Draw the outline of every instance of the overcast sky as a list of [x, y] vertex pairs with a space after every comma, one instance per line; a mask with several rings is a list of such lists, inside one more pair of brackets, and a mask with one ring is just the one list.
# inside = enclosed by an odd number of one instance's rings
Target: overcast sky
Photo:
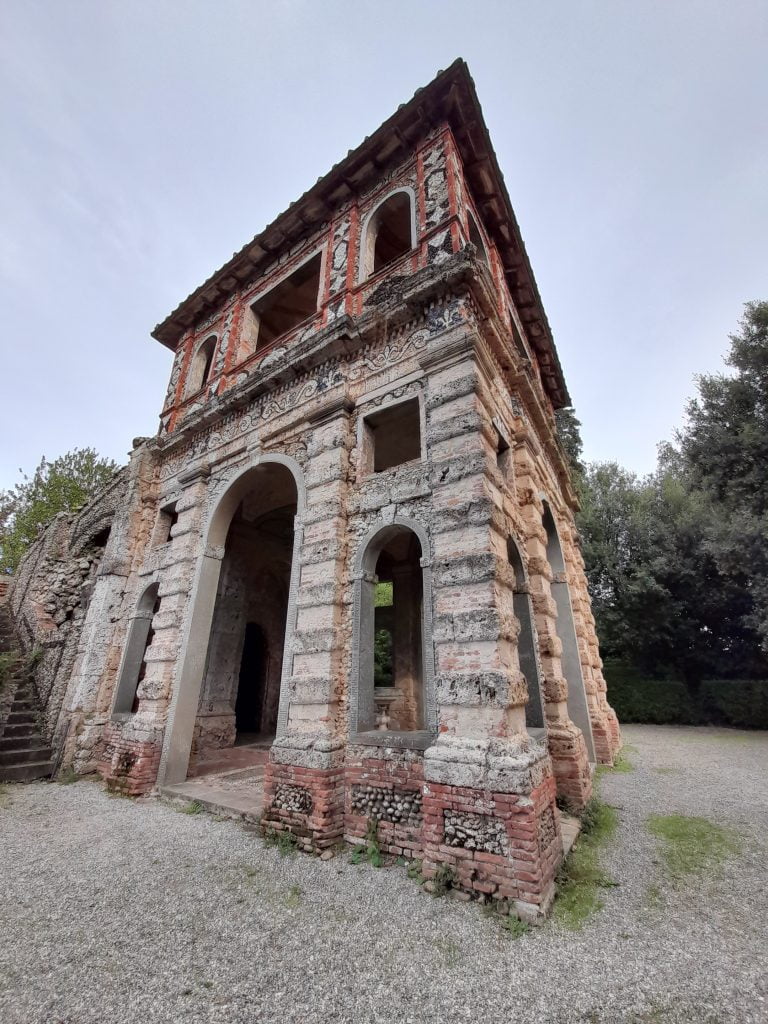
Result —
[[0, 412], [0, 488], [15, 483], [19, 472], [76, 446], [90, 446], [122, 463], [134, 436], [155, 434], [172, 356], [148, 333], [172, 308], [441, 69], [462, 55], [469, 64], [547, 311], [584, 436], [586, 458], [617, 461], [641, 473], [654, 468], [656, 446], [679, 426], [695, 373], [717, 370], [746, 300], [768, 298], [768, 3], [764, 0], [439, 0], [324, 2], [302, 0], [3, 0], [0, 10], [0, 262], [2, 317]]

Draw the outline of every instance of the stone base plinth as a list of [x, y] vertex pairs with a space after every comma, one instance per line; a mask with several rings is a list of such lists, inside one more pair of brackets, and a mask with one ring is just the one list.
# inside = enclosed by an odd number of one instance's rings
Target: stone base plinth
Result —
[[469, 788], [427, 783], [424, 793], [423, 863], [422, 871], [425, 877], [433, 879], [446, 869], [450, 869], [451, 884], [471, 894], [510, 903], [516, 913], [525, 920], [538, 921], [546, 915], [554, 898], [556, 873], [562, 858], [562, 842], [556, 805], [554, 777], [550, 776], [530, 794], [496, 793]]
[[141, 740], [122, 735], [119, 727], [110, 722], [104, 729], [104, 744], [97, 762], [97, 770], [104, 780], [108, 788], [132, 796], [142, 795], [150, 791], [156, 784], [162, 746], [160, 738], [149, 740]]
[[583, 735], [577, 727], [570, 723], [566, 726], [549, 726], [547, 735], [549, 752], [552, 760], [558, 795], [574, 813], [579, 813], [586, 805], [592, 794], [592, 771]]
[[370, 822], [375, 818], [378, 845], [383, 852], [398, 856], [420, 857], [422, 845], [423, 756], [421, 752], [409, 750], [395, 751], [369, 747], [349, 747], [345, 770], [345, 801], [344, 832], [346, 840], [353, 842], [364, 840], [369, 834]]
[[263, 827], [292, 832], [303, 849], [319, 851], [334, 845], [343, 836], [344, 798], [344, 770], [342, 766], [326, 768], [280, 763], [270, 759], [265, 768]]

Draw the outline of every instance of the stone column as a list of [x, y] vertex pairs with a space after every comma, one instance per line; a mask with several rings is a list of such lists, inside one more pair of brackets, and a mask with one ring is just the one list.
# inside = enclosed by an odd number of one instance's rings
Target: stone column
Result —
[[289, 618], [294, 608], [296, 617], [292, 651], [286, 643], [284, 679], [290, 679], [290, 705], [281, 704], [279, 734], [272, 746], [265, 776], [265, 807], [262, 820], [267, 827], [291, 831], [306, 849], [321, 849], [334, 844], [343, 834], [344, 787], [343, 772], [343, 741], [339, 728], [340, 686], [344, 671], [343, 584], [346, 568], [346, 499], [350, 437], [349, 416], [352, 406], [345, 396], [332, 401], [311, 415], [307, 431], [308, 461], [305, 468], [307, 492], [306, 506], [294, 542], [300, 552], [298, 580], [292, 582], [293, 599], [289, 603]]
[[[528, 562], [528, 570], [544, 683], [544, 695], [548, 745], [553, 763], [558, 792], [576, 810], [582, 808], [591, 796], [592, 784], [589, 756], [583, 733], [569, 716], [568, 685], [562, 661], [563, 645], [558, 631], [560, 612], [557, 599], [557, 583], [547, 555], [547, 533], [543, 524], [544, 508], [538, 494], [538, 476], [535, 465], [535, 451], [529, 438], [523, 435], [516, 446], [514, 459], [519, 505], [526, 529], [525, 546]], [[582, 686], [580, 672], [577, 683]]]
[[618, 720], [607, 699], [607, 688], [603, 675], [598, 643], [584, 568], [584, 562], [573, 527], [569, 524], [562, 529], [561, 536], [566, 564], [568, 568], [568, 581], [575, 628], [586, 690], [595, 749], [596, 760], [602, 763], [612, 763], [621, 746], [621, 735]]
[[545, 746], [525, 732], [525, 706], [529, 693], [517, 657], [518, 624], [513, 607], [514, 575], [506, 556], [503, 516], [497, 500], [495, 434], [483, 397], [494, 371], [481, 341], [466, 324], [434, 341], [420, 361], [427, 372], [428, 448], [430, 452], [433, 514], [436, 669], [439, 733], [424, 757], [423, 843], [424, 873], [428, 878], [447, 870], [460, 888], [513, 904], [518, 915], [535, 919], [546, 912], [554, 894], [554, 876], [562, 854], [552, 766]]

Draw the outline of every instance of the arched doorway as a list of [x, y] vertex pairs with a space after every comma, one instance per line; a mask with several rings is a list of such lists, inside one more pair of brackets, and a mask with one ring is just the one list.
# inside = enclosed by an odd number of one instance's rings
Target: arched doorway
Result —
[[238, 745], [270, 743], [276, 735], [292, 563], [297, 490], [288, 470], [274, 467], [256, 477], [259, 484], [247, 492], [235, 510], [226, 538], [197, 717], [193, 750], [196, 759], [203, 759], [222, 749]]
[[[196, 756], [212, 749], [234, 746], [238, 738], [252, 738], [248, 725], [263, 737], [273, 736], [287, 719], [287, 679], [291, 672], [300, 533], [296, 523], [306, 501], [300, 466], [286, 455], [263, 456], [250, 468], [241, 472], [222, 489], [204, 532], [205, 542], [194, 582], [179, 673], [174, 686], [158, 780], [161, 785], [181, 783], [186, 777], [194, 740]], [[264, 640], [259, 651], [255, 626]]]

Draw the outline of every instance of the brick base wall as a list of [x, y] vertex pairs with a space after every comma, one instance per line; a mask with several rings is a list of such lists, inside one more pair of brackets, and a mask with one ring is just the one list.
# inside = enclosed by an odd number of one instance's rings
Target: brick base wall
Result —
[[156, 784], [161, 752], [161, 741], [138, 741], [123, 737], [118, 727], [109, 722], [104, 729], [103, 745], [97, 760], [97, 770], [104, 780], [109, 789], [119, 791], [131, 796], [138, 796], [149, 792]]
[[347, 762], [345, 770], [345, 801], [344, 830], [345, 838], [352, 841], [365, 839], [371, 818], [375, 816], [378, 822], [377, 837], [381, 851], [398, 856], [420, 857], [422, 848], [423, 804], [423, 767], [421, 754], [404, 752], [387, 759], [357, 756]]
[[529, 796], [504, 793], [494, 793], [467, 788], [427, 783], [424, 789], [423, 874], [432, 879], [444, 865], [452, 870], [455, 885], [467, 892], [495, 900], [511, 901], [519, 915], [527, 920], [538, 920], [546, 914], [554, 897], [554, 879], [562, 857], [562, 844], [555, 798], [555, 780], [550, 776]]
[[324, 769], [283, 764], [270, 761], [266, 764], [264, 786], [264, 809], [261, 822], [265, 827], [294, 833], [303, 849], [321, 850], [333, 845], [342, 838], [344, 807], [344, 767]]

